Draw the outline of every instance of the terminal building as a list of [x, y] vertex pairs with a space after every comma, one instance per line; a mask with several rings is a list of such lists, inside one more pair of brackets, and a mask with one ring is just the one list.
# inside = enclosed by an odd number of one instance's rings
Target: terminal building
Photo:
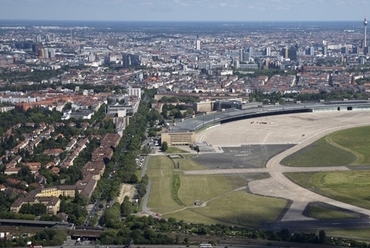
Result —
[[[338, 101], [302, 103], [298, 102], [294, 104], [274, 105], [262, 105], [259, 103], [251, 103], [241, 104], [241, 109], [238, 102], [221, 102], [215, 101], [203, 102], [198, 105], [198, 110], [201, 111], [209, 110], [200, 114], [187, 119], [182, 119], [169, 128], [167, 132], [162, 132], [162, 142], [166, 142], [170, 145], [186, 145], [193, 144], [196, 140], [196, 131], [198, 131], [205, 127], [217, 125], [240, 120], [276, 115], [302, 113], [344, 111], [370, 111], [370, 100], [351, 100], [343, 99], [342, 101]], [[225, 108], [214, 112], [218, 105]]]
[[167, 133], [162, 133], [161, 138], [161, 142], [167, 142], [168, 145], [188, 145], [193, 144], [196, 140], [196, 136], [195, 132], [165, 132]]

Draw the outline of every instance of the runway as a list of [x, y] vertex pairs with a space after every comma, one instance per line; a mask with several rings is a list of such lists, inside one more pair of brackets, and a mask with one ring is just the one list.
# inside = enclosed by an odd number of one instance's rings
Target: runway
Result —
[[[348, 167], [314, 167], [310, 168], [300, 167], [286, 167], [281, 165], [280, 161], [284, 158], [305, 147], [322, 137], [339, 130], [355, 127], [364, 126], [370, 123], [370, 112], [366, 111], [347, 111], [345, 112], [305, 113], [280, 116], [265, 117], [234, 122], [221, 125], [203, 132], [198, 136], [197, 141], [201, 142], [205, 141], [215, 147], [232, 146], [237, 146], [251, 144], [298, 144], [271, 158], [266, 164], [266, 168], [244, 169], [220, 169], [200, 171], [188, 171], [184, 173], [189, 175], [200, 174], [229, 174], [266, 172], [270, 174], [271, 178], [249, 182], [248, 186], [250, 191], [255, 194], [288, 199], [292, 201], [292, 203], [281, 220], [281, 225], [287, 225], [295, 221], [298, 225], [304, 226], [306, 221], [314, 226], [322, 224], [324, 225], [333, 225], [331, 221], [316, 221], [303, 215], [303, 212], [309, 202], [323, 202], [344, 209], [370, 216], [370, 210], [362, 208], [328, 198], [310, 191], [294, 183], [284, 176], [284, 172], [334, 171], [344, 170], [348, 170]], [[359, 220], [351, 220], [354, 225], [368, 225], [367, 221]], [[342, 219], [343, 223], [347, 223]]]

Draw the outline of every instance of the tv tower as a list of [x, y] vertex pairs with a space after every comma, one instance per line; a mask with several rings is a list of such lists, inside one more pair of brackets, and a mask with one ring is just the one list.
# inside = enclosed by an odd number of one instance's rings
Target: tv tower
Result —
[[364, 26], [364, 47], [368, 46], [367, 45], [366, 35], [367, 33], [367, 20], [365, 16], [363, 24]]

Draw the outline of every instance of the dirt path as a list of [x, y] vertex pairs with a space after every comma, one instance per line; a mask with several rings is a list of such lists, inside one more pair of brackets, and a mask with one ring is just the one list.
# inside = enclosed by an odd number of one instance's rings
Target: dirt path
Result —
[[134, 186], [130, 184], [121, 184], [121, 187], [119, 195], [116, 199], [115, 202], [119, 202], [117, 203], [122, 204], [123, 200], [124, 200], [125, 196], [128, 196], [131, 201], [134, 195], [136, 190]]

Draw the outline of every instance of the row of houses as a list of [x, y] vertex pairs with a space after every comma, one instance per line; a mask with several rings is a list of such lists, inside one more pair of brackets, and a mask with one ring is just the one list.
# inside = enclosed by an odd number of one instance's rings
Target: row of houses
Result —
[[15, 213], [19, 212], [23, 204], [28, 204], [32, 205], [38, 203], [46, 204], [46, 210], [48, 214], [57, 214], [60, 208], [60, 201], [59, 196], [65, 196], [74, 198], [77, 191], [81, 194], [90, 198], [96, 186], [98, 181], [104, 173], [106, 163], [109, 162], [113, 155], [114, 150], [118, 145], [121, 138], [119, 134], [114, 133], [105, 135], [102, 139], [99, 147], [94, 150], [91, 161], [87, 162], [82, 169], [83, 178], [75, 183], [74, 185], [61, 185], [54, 187], [39, 189], [31, 191], [28, 195], [19, 197], [11, 206], [10, 210]]

